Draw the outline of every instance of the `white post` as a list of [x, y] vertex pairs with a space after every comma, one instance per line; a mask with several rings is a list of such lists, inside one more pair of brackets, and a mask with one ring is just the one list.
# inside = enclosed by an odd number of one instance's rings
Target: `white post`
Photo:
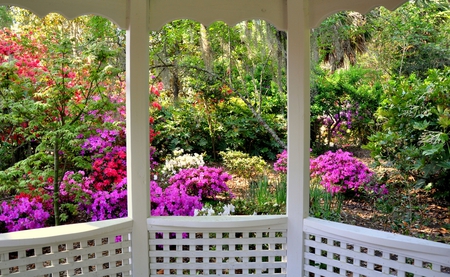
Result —
[[304, 275], [304, 244], [303, 219], [307, 217], [309, 212], [309, 177], [310, 117], [310, 101], [309, 82], [310, 70], [309, 35], [308, 0], [287, 0], [287, 19], [288, 41], [287, 57], [288, 61], [287, 71], [288, 93], [288, 174], [287, 179], [288, 183], [287, 206], [288, 224], [287, 247], [287, 275], [290, 277], [298, 277]]
[[148, 61], [149, 53], [148, 44], [149, 34], [147, 26], [148, 0], [133, 0], [128, 2], [129, 8], [126, 45], [126, 56], [127, 60], [126, 71], [126, 95], [127, 169], [128, 199], [128, 217], [133, 218], [132, 239], [132, 276], [139, 277], [149, 276], [149, 249], [147, 225], [147, 219], [150, 215], [149, 194], [149, 93], [149, 66]]

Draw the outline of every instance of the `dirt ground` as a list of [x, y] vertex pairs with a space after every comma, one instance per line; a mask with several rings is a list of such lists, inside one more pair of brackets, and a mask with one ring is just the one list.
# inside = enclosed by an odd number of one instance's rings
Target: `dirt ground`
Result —
[[[375, 205], [366, 199], [356, 198], [345, 200], [341, 214], [342, 222], [354, 225], [421, 238], [435, 241], [450, 244], [450, 202], [444, 199], [439, 199], [434, 196], [432, 191], [426, 191], [418, 189], [413, 189], [409, 186], [402, 185], [412, 180], [405, 180], [393, 168], [379, 167], [377, 168], [372, 168], [377, 174], [389, 176], [387, 182], [391, 187], [389, 196], [382, 205]], [[356, 157], [369, 166], [373, 162], [368, 151], [359, 149], [348, 149]], [[386, 209], [386, 204], [391, 207]]]

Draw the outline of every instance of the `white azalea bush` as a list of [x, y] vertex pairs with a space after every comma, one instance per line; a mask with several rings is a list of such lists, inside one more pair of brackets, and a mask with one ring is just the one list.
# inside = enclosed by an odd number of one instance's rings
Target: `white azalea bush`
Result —
[[184, 149], [175, 149], [172, 156], [168, 156], [162, 169], [161, 173], [166, 176], [173, 175], [177, 173], [182, 169], [197, 168], [204, 165], [203, 155], [197, 154], [198, 153], [190, 154], [184, 154]]

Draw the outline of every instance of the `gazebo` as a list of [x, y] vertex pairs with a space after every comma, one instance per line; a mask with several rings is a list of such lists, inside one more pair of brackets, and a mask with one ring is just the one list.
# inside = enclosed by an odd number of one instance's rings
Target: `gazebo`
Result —
[[[127, 32], [127, 59], [126, 63], [128, 214], [127, 218], [0, 234], [0, 276], [158, 276], [210, 275], [215, 276], [370, 276], [450, 276], [450, 245], [442, 244], [308, 217], [309, 203], [309, 70], [309, 31], [329, 15], [342, 10], [352, 10], [364, 13], [379, 5], [393, 10], [407, 0], [133, 0], [0, 0], [0, 5], [13, 5], [28, 9], [41, 17], [55, 11], [69, 19], [88, 14], [105, 16]], [[149, 65], [147, 59], [149, 30], [157, 30], [167, 23], [177, 19], [192, 19], [207, 25], [220, 20], [232, 25], [246, 19], [264, 19], [288, 33], [288, 185], [287, 216], [173, 217], [150, 217], [149, 181], [148, 118]]]

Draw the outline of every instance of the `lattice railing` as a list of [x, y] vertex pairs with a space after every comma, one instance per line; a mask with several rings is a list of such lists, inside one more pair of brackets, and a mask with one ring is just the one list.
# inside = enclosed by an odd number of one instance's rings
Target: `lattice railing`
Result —
[[210, 217], [153, 217], [148, 220], [150, 241], [150, 266], [151, 276], [184, 276], [188, 275], [237, 276], [286, 276], [286, 252], [287, 218], [283, 216], [232, 216], [226, 217], [212, 216]]
[[413, 277], [421, 276], [426, 277], [450, 277], [450, 245], [374, 230], [311, 218], [306, 218], [304, 222], [305, 242], [305, 276], [312, 277], [327, 276], [339, 276], [362, 277], [390, 276]]
[[132, 223], [130, 219], [118, 219], [98, 222], [84, 223], [17, 232], [0, 234], [0, 277], [7, 276], [34, 277], [40, 276], [49, 277], [74, 276], [94, 276], [121, 277], [130, 276], [131, 266], [131, 243], [130, 239]]

